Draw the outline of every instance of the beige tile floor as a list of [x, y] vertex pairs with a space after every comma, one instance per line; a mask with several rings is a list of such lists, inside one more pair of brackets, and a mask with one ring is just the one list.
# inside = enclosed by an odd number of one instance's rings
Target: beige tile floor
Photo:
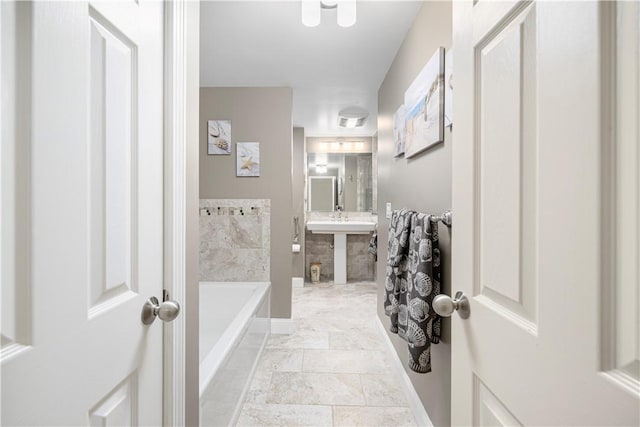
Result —
[[274, 335], [269, 338], [238, 421], [238, 426], [416, 426], [407, 401], [391, 371], [390, 362], [376, 324], [376, 288], [373, 282], [361, 282], [344, 285], [325, 284], [313, 285], [293, 289], [293, 314], [295, 332], [290, 335]]

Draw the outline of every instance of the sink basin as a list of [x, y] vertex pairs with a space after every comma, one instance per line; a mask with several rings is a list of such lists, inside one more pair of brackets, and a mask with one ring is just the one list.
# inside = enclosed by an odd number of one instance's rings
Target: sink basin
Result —
[[335, 233], [358, 234], [368, 233], [375, 230], [376, 225], [374, 222], [364, 221], [354, 221], [346, 220], [348, 221], [325, 220], [309, 220], [307, 223], [307, 229], [314, 233]]

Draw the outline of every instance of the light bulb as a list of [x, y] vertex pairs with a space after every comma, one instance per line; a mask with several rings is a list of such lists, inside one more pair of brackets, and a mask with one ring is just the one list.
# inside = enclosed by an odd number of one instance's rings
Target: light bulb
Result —
[[303, 24], [308, 27], [314, 27], [319, 25], [321, 20], [321, 7], [320, 0], [302, 0], [301, 16]]
[[354, 25], [356, 21], [356, 0], [340, 0], [337, 6], [337, 22], [339, 26], [344, 27], [349, 27]]

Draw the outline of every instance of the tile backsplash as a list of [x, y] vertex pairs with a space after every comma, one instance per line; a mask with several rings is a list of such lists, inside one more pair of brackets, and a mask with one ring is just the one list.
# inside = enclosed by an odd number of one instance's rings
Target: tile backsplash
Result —
[[232, 282], [263, 281], [270, 281], [270, 216], [271, 204], [270, 199], [200, 199], [200, 281]]

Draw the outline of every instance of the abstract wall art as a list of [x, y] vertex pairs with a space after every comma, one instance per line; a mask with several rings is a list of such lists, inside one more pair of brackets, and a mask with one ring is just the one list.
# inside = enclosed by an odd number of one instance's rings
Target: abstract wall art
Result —
[[398, 157], [402, 156], [405, 152], [405, 112], [404, 105], [401, 105], [398, 109], [394, 115], [394, 127], [393, 131], [394, 147], [394, 157]]
[[444, 120], [445, 120], [444, 124], [445, 128], [452, 126], [453, 122], [453, 50], [449, 49], [447, 52], [445, 58], [445, 64], [444, 83], [445, 87], [444, 114], [445, 115]]
[[404, 97], [406, 133], [405, 140], [405, 157], [410, 158], [439, 143], [443, 142], [444, 136], [444, 48], [439, 48], [434, 54], [407, 90]]

